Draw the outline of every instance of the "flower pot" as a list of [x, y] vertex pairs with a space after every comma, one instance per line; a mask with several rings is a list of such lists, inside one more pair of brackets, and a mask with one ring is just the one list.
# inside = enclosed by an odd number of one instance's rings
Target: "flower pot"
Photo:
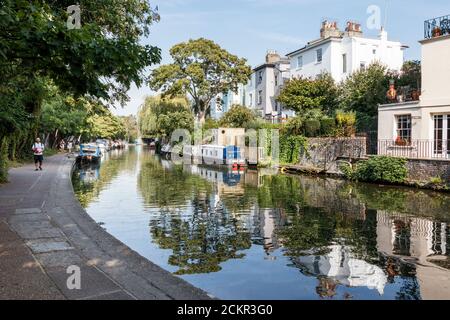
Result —
[[442, 35], [442, 31], [440, 27], [435, 27], [432, 31], [432, 36], [434, 37], [438, 37]]

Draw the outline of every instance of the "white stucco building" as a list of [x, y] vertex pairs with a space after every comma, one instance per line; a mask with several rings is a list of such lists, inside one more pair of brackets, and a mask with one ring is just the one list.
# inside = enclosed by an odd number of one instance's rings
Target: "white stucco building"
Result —
[[276, 100], [285, 82], [290, 76], [290, 61], [286, 57], [282, 57], [275, 51], [269, 51], [266, 56], [265, 63], [254, 68], [248, 83], [240, 85], [237, 92], [230, 91], [226, 94], [220, 94], [211, 103], [211, 116], [215, 119], [219, 119], [235, 104], [243, 105], [257, 112], [260, 116], [272, 121], [278, 121], [283, 118], [285, 119], [295, 114], [292, 111], [284, 110]]
[[322, 73], [326, 72], [330, 74], [337, 83], [344, 80], [348, 75], [377, 61], [381, 62], [393, 71], [400, 71], [404, 62], [404, 49], [407, 47], [398, 42], [388, 40], [387, 31], [381, 30], [378, 38], [368, 38], [364, 36], [360, 25], [353, 22], [347, 22], [347, 26], [344, 32], [339, 29], [336, 22], [323, 21], [322, 25], [320, 38], [310, 42], [304, 47], [286, 55], [290, 61], [291, 77], [298, 77], [315, 78]]
[[269, 51], [266, 56], [265, 63], [258, 66], [253, 70], [251, 81], [247, 84], [246, 88], [247, 95], [245, 101], [245, 105], [252, 109], [256, 110], [260, 115], [268, 120], [277, 121], [282, 118], [286, 118], [293, 115], [293, 112], [284, 109], [282, 107], [276, 100], [284, 84], [290, 77], [290, 63], [288, 59], [279, 55], [276, 51]]
[[[427, 34], [425, 39], [421, 41], [422, 47], [422, 87], [420, 101], [415, 101], [382, 105], [379, 107], [378, 132], [379, 145], [378, 154], [419, 158], [433, 158], [450, 159], [450, 36], [450, 29], [442, 28], [443, 34]], [[441, 20], [446, 27], [450, 24], [450, 17], [444, 17], [439, 20], [433, 19], [424, 25], [431, 22], [435, 29]]]

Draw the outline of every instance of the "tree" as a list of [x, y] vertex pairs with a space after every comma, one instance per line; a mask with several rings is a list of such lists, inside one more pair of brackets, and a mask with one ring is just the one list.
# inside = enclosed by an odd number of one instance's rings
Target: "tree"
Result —
[[228, 112], [226, 112], [219, 122], [220, 126], [226, 127], [237, 128], [247, 128], [248, 124], [252, 123], [256, 119], [256, 115], [248, 108], [244, 106], [238, 105], [233, 105]]
[[123, 124], [124, 130], [125, 128], [125, 140], [130, 143], [134, 143], [137, 139], [139, 135], [138, 130], [138, 128], [137, 119], [135, 115], [128, 115], [130, 116], [125, 116], [119, 117], [119, 118]]
[[389, 79], [387, 75], [387, 69], [385, 66], [378, 63], [374, 63], [364, 69], [361, 69], [352, 74], [342, 85], [342, 90], [340, 100], [342, 109], [352, 111], [372, 117], [378, 116], [378, 105], [386, 102], [386, 93], [388, 89]]
[[401, 74], [398, 80], [398, 85], [401, 86], [408, 86], [412, 89], [420, 90], [421, 86], [421, 62], [416, 60], [412, 60], [414, 61], [406, 61], [403, 66]]
[[[146, 0], [125, 0], [121, 1], [99, 0], [80, 0], [82, 25], [80, 29], [69, 30], [67, 26], [68, 17], [67, 8], [75, 3], [68, 0], [0, 0], [0, 140], [3, 145], [10, 145], [10, 160], [17, 153], [25, 155], [29, 150], [29, 144], [39, 132], [40, 115], [48, 89], [49, 82], [57, 85], [62, 92], [77, 99], [88, 97], [90, 101], [101, 102], [106, 105], [116, 102], [124, 103], [127, 99], [127, 92], [132, 83], [140, 85], [147, 80], [144, 72], [147, 67], [160, 61], [160, 50], [153, 46], [141, 44], [139, 40], [143, 36], [148, 35], [153, 18], [153, 12]], [[0, 162], [0, 168], [7, 167]]]
[[277, 99], [285, 108], [296, 111], [299, 115], [316, 109], [331, 115], [338, 105], [338, 89], [332, 77], [328, 74], [324, 73], [319, 76], [315, 79], [305, 78], [295, 78], [288, 81], [283, 89]]
[[178, 44], [171, 48], [170, 53], [174, 61], [172, 64], [164, 65], [156, 69], [152, 72], [149, 84], [152, 89], [156, 91], [162, 91], [163, 95], [173, 97], [181, 94], [183, 95], [187, 94], [193, 99], [193, 110], [200, 121], [204, 122], [210, 107], [210, 103], [218, 94], [227, 92], [231, 90], [237, 92], [238, 85], [242, 83], [247, 83], [251, 74], [251, 69], [246, 63], [246, 59], [241, 59], [236, 56], [229, 53], [211, 40], [202, 38]]
[[140, 110], [138, 116], [139, 127], [141, 134], [144, 138], [165, 137], [169, 137], [175, 129], [187, 129], [192, 131], [194, 126], [194, 117], [189, 107], [189, 103], [186, 97], [163, 98], [159, 96], [147, 97], [144, 104]]

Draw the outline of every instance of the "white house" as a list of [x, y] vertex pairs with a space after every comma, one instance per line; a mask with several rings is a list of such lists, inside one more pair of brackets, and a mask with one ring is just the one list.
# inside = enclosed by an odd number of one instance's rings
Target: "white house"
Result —
[[282, 107], [276, 100], [286, 80], [289, 79], [290, 73], [289, 74], [290, 64], [289, 59], [280, 56], [276, 51], [270, 51], [267, 53], [265, 63], [254, 68], [250, 82], [247, 84], [246, 88], [247, 95], [245, 101], [245, 105], [252, 109], [257, 110], [261, 116], [269, 120], [277, 120], [281, 118], [286, 118], [293, 115], [292, 111], [284, 110]]
[[290, 68], [292, 77], [301, 77], [314, 78], [324, 72], [331, 74], [335, 81], [339, 82], [343, 80], [349, 75], [358, 70], [376, 61], [380, 62], [387, 66], [391, 71], [400, 71], [404, 62], [404, 49], [408, 48], [399, 42], [389, 41], [387, 36], [387, 32], [382, 29], [377, 39], [364, 37], [362, 32], [361, 25], [353, 22], [347, 22], [347, 26], [344, 32], [340, 31], [336, 22], [323, 21], [319, 39], [310, 42], [304, 47], [288, 54], [287, 55], [291, 64]]
[[211, 101], [210, 109], [212, 118], [217, 120], [221, 118], [227, 112], [228, 112], [233, 105], [245, 105], [245, 90], [246, 86], [242, 84], [237, 87], [237, 92], [230, 91], [224, 94], [219, 94], [216, 98]]
[[266, 56], [265, 63], [254, 68], [248, 83], [240, 85], [236, 93], [231, 91], [225, 94], [218, 95], [211, 103], [211, 116], [215, 119], [219, 119], [230, 109], [232, 105], [237, 104], [243, 105], [255, 111], [265, 118], [272, 121], [277, 121], [283, 118], [285, 119], [294, 115], [293, 111], [285, 110], [276, 100], [285, 82], [290, 76], [289, 70], [290, 68], [290, 63], [288, 59], [279, 55], [276, 51], [269, 51]]
[[381, 105], [378, 112], [378, 123], [379, 154], [419, 158], [437, 158], [450, 159], [450, 34], [450, 16], [429, 20], [425, 24], [426, 28], [425, 39], [421, 41], [422, 47], [422, 89], [419, 101], [404, 102]]

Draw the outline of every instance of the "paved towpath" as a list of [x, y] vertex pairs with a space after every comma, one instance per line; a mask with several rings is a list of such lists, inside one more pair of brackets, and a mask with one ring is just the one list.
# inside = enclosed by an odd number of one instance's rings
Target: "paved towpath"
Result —
[[[35, 172], [32, 164], [9, 170], [9, 183], [0, 186], [0, 299], [141, 299], [148, 300], [187, 299], [211, 299], [206, 293], [164, 270], [144, 258], [110, 235], [87, 215], [74, 196], [70, 178], [73, 160], [63, 155], [57, 155], [45, 159], [43, 171]], [[72, 284], [77, 282], [67, 270], [72, 266], [79, 268], [81, 289], [69, 289], [67, 283]]]

